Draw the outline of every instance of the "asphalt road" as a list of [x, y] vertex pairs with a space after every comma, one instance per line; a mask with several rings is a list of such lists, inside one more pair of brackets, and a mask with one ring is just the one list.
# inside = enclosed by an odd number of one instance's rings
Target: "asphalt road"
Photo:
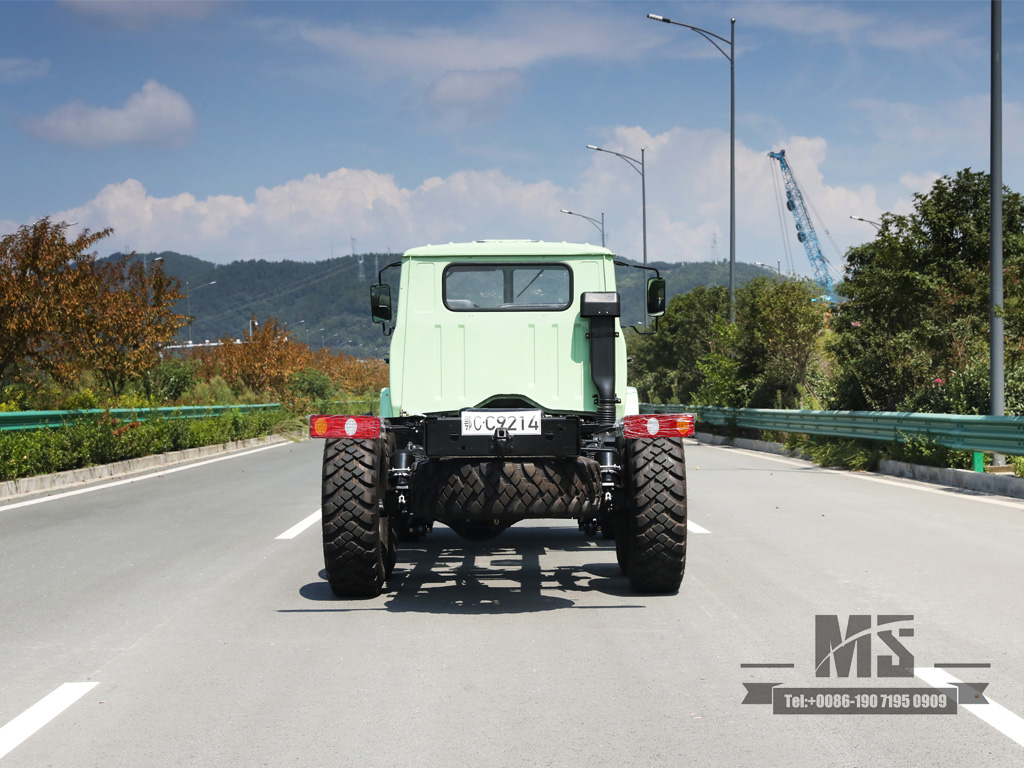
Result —
[[[0, 507], [0, 768], [55, 766], [614, 766], [1019, 766], [1024, 764], [1024, 557], [1024, 503], [887, 478], [823, 470], [799, 461], [710, 446], [687, 445], [691, 530], [686, 579], [676, 596], [634, 596], [617, 568], [611, 542], [586, 539], [570, 523], [519, 524], [492, 542], [470, 545], [443, 527], [402, 551], [387, 593], [374, 600], [334, 600], [323, 578], [318, 524], [296, 533], [293, 527], [319, 510], [320, 443], [308, 442], [269, 448], [34, 503]], [[987, 682], [988, 705], [974, 704], [953, 714], [775, 714], [771, 704], [743, 704], [746, 684], [773, 682], [788, 688], [908, 688], [934, 694], [926, 679], [940, 663], [991, 665], [943, 671], [965, 682]], [[913, 635], [897, 635], [923, 673], [912, 678], [848, 677], [815, 678], [815, 616], [832, 614], [845, 626], [848, 615], [902, 615]], [[891, 654], [877, 632], [872, 640], [871, 657]], [[749, 668], [740, 664], [793, 664], [782, 668]]]

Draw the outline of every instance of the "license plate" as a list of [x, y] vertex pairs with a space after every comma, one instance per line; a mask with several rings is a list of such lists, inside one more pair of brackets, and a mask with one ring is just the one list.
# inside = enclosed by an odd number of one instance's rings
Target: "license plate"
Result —
[[541, 435], [541, 410], [512, 410], [508, 411], [488, 410], [465, 410], [461, 412], [461, 435], [493, 435], [497, 429], [504, 429], [513, 435]]

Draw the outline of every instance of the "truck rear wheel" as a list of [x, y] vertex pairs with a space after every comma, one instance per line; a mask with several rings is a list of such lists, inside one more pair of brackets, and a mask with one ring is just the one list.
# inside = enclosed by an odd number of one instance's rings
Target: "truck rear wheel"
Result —
[[682, 438], [631, 439], [625, 443], [629, 477], [628, 503], [617, 544], [618, 560], [635, 590], [642, 592], [673, 593], [679, 590], [685, 569], [687, 508], [685, 466]]
[[327, 579], [334, 594], [340, 597], [373, 597], [379, 595], [394, 562], [395, 552], [391, 539], [392, 529], [390, 517], [381, 515], [380, 507], [386, 478], [385, 447], [383, 440], [329, 440], [325, 441], [322, 482], [322, 521], [324, 554]]

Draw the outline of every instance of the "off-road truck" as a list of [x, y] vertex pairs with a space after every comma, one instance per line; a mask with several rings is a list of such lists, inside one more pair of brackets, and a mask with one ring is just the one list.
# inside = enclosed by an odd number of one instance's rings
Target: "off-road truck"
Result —
[[[322, 529], [327, 580], [337, 596], [379, 595], [396, 562], [398, 542], [427, 535], [437, 521], [473, 541], [489, 539], [519, 521], [540, 518], [576, 519], [584, 535], [614, 538], [618, 563], [636, 591], [673, 593], [682, 583], [686, 552], [686, 488], [683, 437], [693, 434], [693, 415], [640, 415], [636, 390], [626, 386], [626, 352], [614, 269], [614, 253], [591, 245], [504, 240], [414, 248], [381, 270], [370, 292], [372, 317], [390, 336], [389, 387], [381, 391], [379, 415], [312, 415], [309, 435], [325, 439], [322, 481]], [[665, 311], [665, 282], [652, 267], [646, 283], [647, 314], [656, 318]], [[397, 308], [382, 274], [400, 266]]]

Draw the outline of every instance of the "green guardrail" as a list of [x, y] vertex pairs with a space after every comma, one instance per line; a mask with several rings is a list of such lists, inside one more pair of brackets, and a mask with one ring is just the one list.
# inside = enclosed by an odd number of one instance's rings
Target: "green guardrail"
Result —
[[640, 407], [641, 413], [674, 413], [685, 411], [697, 414], [698, 421], [714, 425], [813, 435], [854, 438], [896, 442], [922, 438], [956, 450], [1024, 455], [1024, 416], [989, 416], [857, 411], [815, 411], [731, 408], [672, 404], [659, 405], [643, 403]]
[[21, 430], [33, 430], [47, 428], [58, 428], [79, 420], [94, 418], [106, 414], [118, 419], [144, 421], [148, 418], [160, 417], [169, 418], [204, 418], [215, 417], [229, 411], [245, 412], [278, 408], [279, 404], [267, 404], [208, 406], [182, 406], [178, 407], [101, 409], [46, 411], [29, 411], [0, 413], [0, 431]]

